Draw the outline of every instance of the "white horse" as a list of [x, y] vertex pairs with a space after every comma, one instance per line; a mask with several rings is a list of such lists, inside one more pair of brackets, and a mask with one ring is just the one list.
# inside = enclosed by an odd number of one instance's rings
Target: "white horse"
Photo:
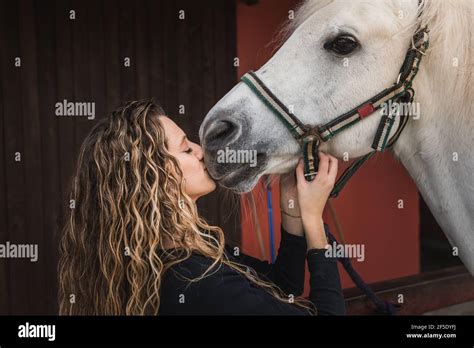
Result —
[[[423, 58], [419, 72], [414, 81], [415, 100], [420, 106], [420, 118], [410, 120], [393, 149], [393, 153], [407, 169], [447, 237], [470, 272], [474, 275], [474, 174], [473, 53], [474, 0], [426, 0], [420, 4], [415, 0], [333, 0], [306, 0], [301, 6], [288, 26], [288, 39], [265, 65], [255, 72], [284, 104], [291, 106], [295, 114], [304, 122], [311, 125], [320, 125], [353, 108], [394, 83], [416, 28], [427, 25], [430, 32], [430, 47]], [[284, 173], [294, 169], [301, 154], [301, 149], [288, 130], [242, 81], [237, 85], [212, 108], [201, 125], [200, 136], [209, 172], [221, 184], [241, 193], [251, 190], [263, 174]], [[321, 145], [320, 149], [340, 158], [347, 152], [352, 159], [371, 152], [371, 146], [381, 115], [377, 112]], [[258, 161], [256, 166], [234, 163], [216, 163], [216, 152], [225, 147], [256, 151]]]

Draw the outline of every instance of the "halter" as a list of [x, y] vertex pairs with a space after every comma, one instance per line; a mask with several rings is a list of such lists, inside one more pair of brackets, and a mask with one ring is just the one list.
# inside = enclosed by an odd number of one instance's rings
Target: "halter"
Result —
[[[302, 123], [272, 92], [252, 70], [240, 78], [280, 120], [299, 143], [303, 151], [304, 165], [304, 176], [307, 181], [312, 181], [316, 176], [319, 162], [318, 155], [318, 148], [321, 142], [326, 142], [342, 131], [354, 125], [363, 119], [373, 114], [381, 108], [383, 104], [392, 101], [392, 103], [412, 103], [414, 96], [414, 91], [412, 87], [412, 83], [418, 71], [421, 60], [429, 45], [428, 28], [419, 29], [413, 36], [411, 47], [407, 52], [396, 82], [391, 87], [387, 88], [358, 106], [323, 125], [313, 126]], [[383, 115], [381, 119], [372, 144], [372, 151], [355, 161], [352, 165], [348, 167], [337, 181], [329, 197], [336, 197], [350, 178], [362, 165], [368, 159], [377, 152], [381, 152], [390, 147], [397, 141], [410, 117], [401, 112], [394, 113], [388, 111], [388, 115]], [[397, 130], [392, 137], [388, 139], [392, 127], [398, 116], [400, 120]]]

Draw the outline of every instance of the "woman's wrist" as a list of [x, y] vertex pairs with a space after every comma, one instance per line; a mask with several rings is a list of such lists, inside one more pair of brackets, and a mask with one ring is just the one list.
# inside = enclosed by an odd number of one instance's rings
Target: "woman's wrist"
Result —
[[322, 219], [323, 211], [318, 210], [310, 211], [304, 208], [300, 215], [303, 221], [303, 223], [312, 224], [316, 223], [323, 222], [323, 217]]
[[324, 228], [324, 224], [322, 216], [314, 216], [306, 218], [303, 217], [302, 221], [303, 229], [304, 229], [307, 242], [307, 246], [308, 250], [311, 249], [322, 249], [326, 247], [328, 243]]

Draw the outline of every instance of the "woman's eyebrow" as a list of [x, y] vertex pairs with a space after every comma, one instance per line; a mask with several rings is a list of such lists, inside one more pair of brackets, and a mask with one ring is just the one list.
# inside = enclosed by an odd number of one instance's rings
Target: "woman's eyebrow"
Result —
[[187, 138], [187, 137], [188, 136], [184, 135], [181, 140], [180, 145], [180, 146], [184, 143]]

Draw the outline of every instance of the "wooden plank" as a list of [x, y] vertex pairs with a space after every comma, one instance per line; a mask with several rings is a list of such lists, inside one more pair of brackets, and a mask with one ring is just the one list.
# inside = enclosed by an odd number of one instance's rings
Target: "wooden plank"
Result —
[[[70, 11], [75, 9], [71, 1], [67, 0], [56, 1], [56, 13], [55, 17], [56, 23], [56, 46], [57, 68], [57, 101], [62, 102], [63, 100], [74, 101], [74, 86], [71, 77], [73, 73], [72, 42], [72, 28], [74, 20], [70, 19]], [[65, 116], [56, 117], [58, 128], [58, 139], [61, 187], [61, 220], [64, 224], [65, 209], [69, 209], [69, 205], [71, 182], [75, 160], [75, 127], [73, 118]]]
[[236, 14], [235, 4], [230, 2], [213, 1], [215, 5], [214, 22], [215, 29], [214, 32], [214, 39], [215, 43], [214, 52], [216, 58], [215, 65], [217, 98], [220, 98], [226, 94], [236, 83], [237, 70], [234, 66], [234, 59], [236, 56], [236, 22], [235, 18]]
[[[426, 312], [461, 303], [474, 300], [474, 277], [468, 273], [463, 265], [454, 267], [407, 277], [371, 284], [372, 288], [380, 298], [393, 303], [398, 303], [399, 296], [403, 295], [403, 303], [398, 313], [402, 315], [420, 315]], [[375, 314], [375, 309], [371, 302], [356, 288], [352, 288], [344, 291], [344, 296], [346, 299], [346, 307], [349, 315], [368, 315]]]
[[178, 71], [177, 58], [177, 41], [180, 39], [176, 36], [178, 21], [178, 8], [175, 2], [165, 1], [163, 5], [164, 22], [163, 41], [161, 49], [164, 51], [164, 94], [163, 105], [168, 116], [175, 117], [178, 113], [177, 84]]
[[104, 68], [106, 75], [106, 93], [107, 103], [106, 110], [110, 112], [118, 107], [121, 103], [121, 80], [120, 76], [121, 68], [121, 64], [123, 67], [123, 59], [119, 53], [119, 38], [118, 7], [115, 0], [105, 0], [102, 12], [107, 14], [104, 18], [105, 41], [104, 45], [105, 49], [105, 64]]
[[149, 18], [147, 12], [147, 2], [143, 0], [130, 3], [131, 6], [135, 4], [135, 42], [136, 70], [135, 68], [136, 76], [136, 99], [150, 99], [149, 80], [148, 76], [149, 72], [149, 56], [148, 52], [149, 48], [147, 44], [149, 41], [149, 36], [157, 30], [154, 28], [155, 20], [153, 20], [153, 26], [150, 28]]
[[[118, 0], [119, 14], [119, 37], [120, 41], [119, 50], [120, 64], [121, 86], [120, 84], [122, 102], [125, 102], [136, 99], [136, 83], [135, 79], [137, 66], [135, 43], [135, 7], [134, 2], [130, 2], [127, 0]], [[130, 58], [130, 66], [124, 66], [124, 58]]]
[[164, 55], [165, 51], [163, 43], [164, 41], [165, 20], [164, 13], [164, 1], [149, 0], [147, 1], [148, 29], [153, 34], [148, 36], [149, 72], [148, 70], [150, 94], [160, 106], [164, 107]]
[[37, 47], [42, 47], [37, 51], [38, 67], [38, 82], [40, 125], [42, 138], [41, 155], [43, 163], [43, 186], [44, 233], [45, 237], [42, 258], [45, 259], [47, 272], [43, 273], [47, 286], [47, 291], [43, 297], [46, 306], [45, 313], [50, 315], [57, 314], [57, 284], [58, 238], [60, 234], [60, 205], [61, 201], [60, 166], [58, 159], [58, 126], [54, 107], [57, 100], [56, 72], [57, 62], [55, 51], [55, 16], [50, 15], [55, 12], [55, 1], [35, 2], [35, 8], [37, 15], [36, 27], [37, 33]]
[[[8, 85], [3, 84], [3, 94], [4, 102], [3, 106], [4, 120], [5, 154], [6, 195], [7, 203], [8, 226], [7, 226], [9, 241], [13, 243], [26, 243], [28, 239], [26, 220], [25, 173], [25, 161], [27, 161], [24, 144], [22, 109], [21, 110], [22, 101], [21, 78], [23, 66], [27, 60], [22, 57], [22, 67], [14, 67], [14, 57], [20, 57], [19, 36], [19, 2], [9, 1], [5, 3], [4, 20], [6, 31], [6, 43], [2, 48], [1, 53], [3, 57], [2, 76], [4, 81], [8, 81]], [[10, 314], [25, 314], [30, 306], [28, 274], [30, 269], [27, 260], [10, 259], [5, 261], [9, 267], [9, 276], [8, 283], [10, 296]], [[21, 154], [21, 161], [16, 163], [14, 159], [16, 151]]]
[[[90, 72], [89, 37], [89, 24], [90, 26], [89, 16], [91, 1], [75, 0], [72, 5], [76, 12], [76, 18], [73, 23], [72, 31], [73, 41], [72, 53], [73, 61], [73, 73], [74, 95], [74, 102], [95, 102], [91, 95]], [[82, 117], [74, 117], [75, 127], [74, 160], [78, 158], [78, 153], [83, 141], [95, 122], [95, 120], [89, 120], [88, 117], [80, 116]]]
[[[232, 85], [233, 81], [224, 82], [223, 63], [217, 71], [213, 54], [220, 53], [220, 62], [230, 61], [224, 56], [230, 46], [235, 46], [235, 37], [225, 36], [231, 42], [215, 44], [214, 35], [235, 20], [224, 7], [216, 12], [217, 2], [208, 1], [202, 4], [187, 0], [182, 0], [178, 3], [149, 0], [135, 4], [123, 0], [119, 5], [113, 0], [86, 1], [48, 0], [40, 2], [21, 0], [21, 2], [0, 2], [2, 79], [0, 83], [1, 121], [0, 143], [3, 147], [0, 156], [0, 209], [7, 212], [0, 219], [0, 238], [21, 242], [36, 242], [40, 244], [40, 262], [32, 267], [30, 263], [7, 260], [0, 265], [0, 284], [0, 314], [57, 314], [57, 241], [64, 223], [64, 213], [68, 208], [70, 182], [79, 146], [92, 123], [81, 117], [56, 117], [54, 103], [64, 101], [95, 101], [97, 119], [128, 99], [156, 97], [172, 117], [180, 117], [177, 106], [184, 103], [187, 115], [180, 123], [192, 140], [197, 141], [197, 130], [206, 112]], [[216, 223], [221, 226], [218, 213], [222, 196], [210, 196], [206, 206]], [[23, 56], [22, 69], [14, 68], [13, 57]], [[185, 9], [187, 20], [178, 23], [178, 9]], [[19, 163], [12, 161], [15, 151], [21, 152], [23, 161]], [[131, 57], [131, 68], [122, 67], [124, 56]], [[76, 10], [76, 20], [69, 19], [70, 10]], [[214, 26], [217, 17], [221, 18], [218, 25]], [[15, 294], [14, 298], [9, 298], [9, 293]], [[227, 234], [229, 228], [224, 225]]]
[[[214, 40], [215, 33], [214, 20], [215, 4], [210, 4], [213, 6], [207, 6], [203, 8], [202, 19], [202, 63], [201, 68], [203, 73], [202, 76], [202, 86], [204, 114], [202, 114], [201, 123], [207, 113], [214, 105], [218, 100], [215, 80], [216, 76], [214, 72], [215, 64], [214, 46], [215, 38]], [[236, 39], [234, 38], [233, 40], [236, 45]]]
[[447, 315], [451, 316], [458, 315], [470, 315], [470, 316], [474, 315], [474, 301], [470, 301], [468, 302], [464, 302], [459, 304], [453, 305], [424, 313], [424, 315]]
[[45, 309], [45, 302], [39, 299], [46, 293], [46, 284], [44, 276], [46, 272], [46, 263], [43, 257], [47, 252], [44, 248], [43, 213], [41, 145], [40, 122], [38, 108], [39, 104], [37, 90], [38, 85], [37, 74], [37, 59], [36, 54], [37, 50], [35, 30], [35, 14], [32, 0], [21, 0], [19, 8], [20, 28], [20, 52], [22, 59], [21, 79], [22, 99], [21, 103], [23, 122], [24, 150], [24, 166], [26, 174], [24, 187], [26, 200], [25, 204], [27, 235], [23, 243], [38, 245], [38, 260], [34, 263], [28, 262], [28, 271], [26, 275], [28, 280], [28, 289], [35, 289], [37, 293], [29, 292], [29, 307], [26, 313], [36, 315], [44, 313]]
[[89, 13], [88, 17], [89, 19], [88, 27], [89, 37], [89, 55], [88, 59], [90, 63], [90, 73], [89, 77], [91, 94], [90, 99], [96, 103], [96, 118], [95, 122], [99, 119], [107, 116], [108, 108], [107, 110], [106, 79], [106, 69], [103, 68], [106, 66], [105, 37], [105, 25], [104, 0], [99, 0], [97, 1], [93, 1], [88, 5]]
[[[6, 159], [9, 155], [6, 151], [6, 141], [4, 135], [5, 124], [4, 117], [4, 110], [3, 106], [5, 102], [3, 90], [6, 86], [4, 88], [4, 71], [7, 67], [7, 65], [12, 64], [11, 58], [7, 57], [4, 52], [0, 52], [0, 128], [0, 187], [0, 210], [3, 214], [0, 214], [0, 243], [3, 243], [9, 239], [8, 232], [7, 190], [6, 181]], [[10, 298], [8, 283], [9, 279], [9, 271], [7, 261], [3, 259], [0, 259], [0, 315], [6, 315], [10, 314], [9, 302]], [[5, 18], [6, 13], [5, 6], [5, 1], [0, 1], [0, 47], [6, 47], [7, 43], [5, 23]]]
[[[199, 42], [199, 8], [204, 4], [196, 2], [181, 0], [176, 2], [176, 30], [175, 34], [176, 38], [176, 61], [177, 67], [176, 71], [177, 87], [177, 99], [178, 109], [171, 114], [172, 118], [183, 130], [191, 141], [196, 142], [196, 133], [193, 124], [193, 120], [197, 116], [201, 109], [200, 104], [202, 103], [200, 93], [200, 87], [196, 90], [192, 90], [196, 76], [200, 72], [201, 60]], [[184, 20], [177, 16], [181, 10]], [[184, 113], [180, 113], [183, 111], [184, 106]]]

